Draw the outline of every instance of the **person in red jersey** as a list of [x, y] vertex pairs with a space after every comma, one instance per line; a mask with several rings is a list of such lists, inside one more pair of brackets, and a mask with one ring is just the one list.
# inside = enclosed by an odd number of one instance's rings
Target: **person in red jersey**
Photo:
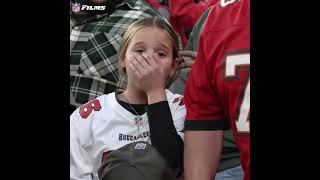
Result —
[[221, 150], [222, 144], [223, 130], [231, 128], [240, 153], [241, 163], [244, 173], [244, 180], [250, 180], [250, 73], [250, 0], [221, 0], [210, 12], [205, 23], [200, 39], [198, 53], [194, 64], [188, 78], [184, 96], [184, 100], [187, 110], [187, 114], [185, 124], [185, 133], [184, 156], [185, 180], [210, 180], [214, 177], [219, 164]]
[[[186, 35], [186, 30], [191, 30], [195, 24], [196, 22], [205, 10], [207, 7], [207, 1], [201, 0], [197, 3], [193, 0], [176, 0], [172, 1], [168, 1], [168, 9], [170, 13], [170, 18], [169, 20], [175, 30], [179, 35], [181, 39], [183, 47], [185, 47], [187, 43], [188, 38]], [[216, 0], [209, 0], [212, 1], [218, 1]]]

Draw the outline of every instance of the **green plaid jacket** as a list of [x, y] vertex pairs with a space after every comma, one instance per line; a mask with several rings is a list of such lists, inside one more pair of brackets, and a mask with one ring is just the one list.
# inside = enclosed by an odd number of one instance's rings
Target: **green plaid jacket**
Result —
[[143, 0], [126, 0], [117, 6], [115, 11], [110, 16], [106, 14], [102, 15], [98, 15], [81, 25], [76, 25], [74, 20], [70, 17], [70, 91], [76, 101], [69, 103], [78, 106], [87, 102], [103, 94], [106, 94], [114, 91], [118, 88], [124, 88], [126, 83], [124, 78], [119, 79], [118, 68], [118, 52], [122, 35], [124, 34], [130, 24], [139, 19], [154, 16], [158, 16], [160, 15]]

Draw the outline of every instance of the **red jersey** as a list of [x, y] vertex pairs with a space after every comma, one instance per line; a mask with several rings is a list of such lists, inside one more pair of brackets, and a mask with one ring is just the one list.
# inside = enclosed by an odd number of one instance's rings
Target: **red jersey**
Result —
[[221, 0], [221, 2], [214, 7], [208, 15], [200, 38], [198, 54], [188, 78], [184, 98], [185, 103], [187, 110], [187, 115], [185, 125], [185, 131], [192, 130], [220, 130], [225, 129], [229, 126], [232, 128], [234, 137], [240, 153], [241, 163], [245, 173], [244, 180], [250, 180], [250, 77], [250, 0]]
[[170, 14], [170, 25], [171, 23], [174, 29], [179, 35], [181, 39], [183, 47], [187, 46], [186, 45], [188, 40], [186, 36], [185, 31], [187, 29], [192, 29], [194, 25], [206, 8], [206, 3], [195, 3], [194, 0], [177, 0], [173, 1], [168, 1], [168, 6]]

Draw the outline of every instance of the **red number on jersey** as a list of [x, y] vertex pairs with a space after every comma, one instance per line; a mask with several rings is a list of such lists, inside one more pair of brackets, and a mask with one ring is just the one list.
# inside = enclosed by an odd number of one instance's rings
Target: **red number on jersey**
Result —
[[180, 101], [179, 106], [183, 106], [184, 104], [183, 98], [185, 97], [182, 96], [180, 97], [178, 97], [174, 99], [173, 103], [175, 103], [179, 101]]
[[184, 105], [184, 97], [182, 96], [180, 100], [180, 101], [179, 105], [182, 106]]
[[97, 111], [98, 111], [102, 108], [101, 107], [99, 100], [95, 99], [93, 100], [88, 103], [81, 106], [79, 110], [80, 116], [85, 119], [91, 114], [92, 110]]

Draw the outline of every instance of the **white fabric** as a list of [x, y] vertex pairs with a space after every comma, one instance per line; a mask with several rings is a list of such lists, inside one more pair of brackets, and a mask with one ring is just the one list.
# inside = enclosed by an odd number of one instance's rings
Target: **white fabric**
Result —
[[[134, 115], [119, 104], [116, 99], [115, 92], [101, 96], [97, 98], [101, 104], [101, 108], [98, 112], [93, 110], [89, 116], [85, 119], [82, 118], [79, 113], [79, 108], [71, 115], [70, 120], [70, 180], [98, 180], [97, 171], [101, 164], [102, 158], [102, 154], [107, 151], [117, 149], [129, 143], [142, 140], [151, 143], [149, 126], [146, 112], [142, 116], [142, 126], [140, 126], [140, 131], [142, 136], [138, 139], [138, 128], [135, 126]], [[184, 133], [180, 131], [183, 131], [186, 110], [184, 105], [178, 105], [181, 103], [175, 99], [183, 96], [171, 93], [169, 90], [166, 90], [166, 94], [169, 105], [176, 130], [183, 140]]]

